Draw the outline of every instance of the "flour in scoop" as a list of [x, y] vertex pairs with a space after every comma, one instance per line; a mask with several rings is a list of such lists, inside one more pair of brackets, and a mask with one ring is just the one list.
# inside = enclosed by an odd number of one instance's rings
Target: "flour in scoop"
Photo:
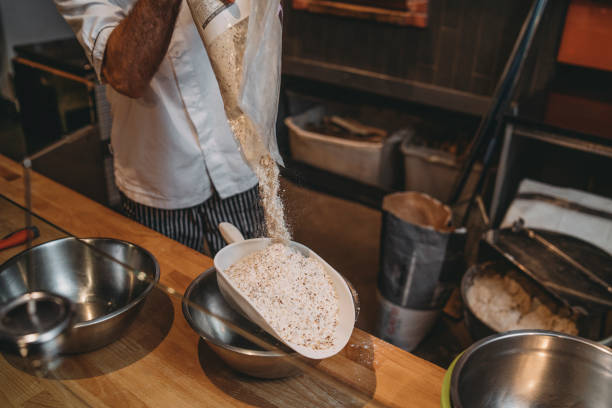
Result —
[[283, 244], [275, 243], [263, 250], [251, 254], [232, 265], [226, 272], [233, 285], [252, 303], [265, 320], [280, 336], [286, 342], [316, 350], [325, 350], [334, 345], [339, 312], [337, 295], [323, 265], [313, 257], [306, 258], [300, 253]]

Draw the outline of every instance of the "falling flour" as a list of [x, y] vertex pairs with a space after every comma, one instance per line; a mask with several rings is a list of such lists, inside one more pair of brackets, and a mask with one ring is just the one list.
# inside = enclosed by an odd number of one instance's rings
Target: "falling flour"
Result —
[[259, 180], [259, 191], [264, 211], [267, 233], [270, 238], [286, 242], [290, 239], [290, 234], [285, 222], [283, 205], [279, 195], [279, 172], [277, 164], [272, 158], [260, 135], [256, 126], [242, 110], [239, 105], [243, 73], [243, 59], [246, 43], [246, 37], [249, 19], [246, 18], [219, 35], [209, 47], [207, 47], [213, 69], [217, 78], [226, 113], [230, 126], [240, 145], [243, 154]]
[[243, 296], [250, 300], [265, 320], [285, 342], [317, 350], [328, 349], [336, 343], [335, 333], [338, 322], [338, 302], [337, 295], [323, 265], [316, 258], [306, 257], [292, 249], [288, 244], [291, 237], [285, 222], [283, 205], [279, 195], [279, 169], [262, 139], [262, 133], [248, 115], [243, 112], [239, 104], [243, 73], [243, 62], [248, 24], [248, 18], [234, 25], [219, 35], [207, 48], [213, 69], [217, 78], [227, 118], [244, 156], [259, 180], [259, 190], [265, 217], [267, 234], [275, 242], [265, 249], [251, 254], [231, 266], [225, 273]]
[[316, 258], [306, 257], [284, 244], [276, 243], [260, 251], [255, 252], [237, 262], [225, 272], [237, 289], [252, 302], [256, 309], [284, 341], [316, 350], [328, 349], [336, 342], [335, 333], [338, 322], [338, 301], [336, 292], [323, 266]]

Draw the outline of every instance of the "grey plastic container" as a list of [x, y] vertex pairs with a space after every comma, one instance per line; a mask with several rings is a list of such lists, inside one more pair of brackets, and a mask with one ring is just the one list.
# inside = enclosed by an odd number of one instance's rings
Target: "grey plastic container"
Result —
[[[456, 156], [443, 151], [412, 145], [410, 139], [404, 139], [401, 145], [401, 151], [404, 157], [405, 184], [403, 188], [407, 191], [416, 191], [425, 193], [443, 202], [448, 202], [455, 179], [459, 176], [460, 166]], [[482, 166], [477, 162], [473, 168], [459, 201], [469, 198], [470, 193], [475, 187], [482, 170]]]
[[397, 134], [391, 135], [383, 142], [369, 142], [349, 140], [305, 130], [307, 125], [313, 123], [321, 123], [327, 112], [323, 106], [317, 106], [298, 115], [286, 118], [285, 123], [289, 129], [289, 138], [291, 154], [293, 159], [330, 172], [337, 174], [362, 182], [366, 184], [388, 189], [392, 188], [397, 178], [397, 173], [401, 174], [401, 156], [398, 152], [399, 145], [404, 135]]

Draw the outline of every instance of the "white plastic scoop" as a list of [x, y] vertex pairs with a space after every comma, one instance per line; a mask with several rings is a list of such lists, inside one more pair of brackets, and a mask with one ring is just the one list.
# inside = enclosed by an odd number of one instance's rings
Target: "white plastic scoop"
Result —
[[338, 299], [338, 324], [336, 328], [334, 344], [329, 348], [321, 350], [315, 350], [286, 341], [270, 326], [256, 309], [250, 300], [245, 297], [235, 288], [225, 272], [235, 263], [251, 253], [265, 249], [274, 241], [268, 238], [245, 239], [236, 227], [228, 223], [221, 223], [218, 228], [228, 245], [219, 251], [214, 258], [214, 263], [217, 274], [217, 282], [221, 293], [225, 299], [232, 307], [241, 312], [264, 330], [304, 357], [312, 359], [321, 359], [330, 357], [336, 354], [345, 347], [353, 331], [355, 320], [355, 308], [350, 290], [343, 277], [334, 269], [315, 253], [305, 246], [291, 240], [290, 246], [295, 248], [300, 252], [316, 259], [322, 264], [336, 292]]

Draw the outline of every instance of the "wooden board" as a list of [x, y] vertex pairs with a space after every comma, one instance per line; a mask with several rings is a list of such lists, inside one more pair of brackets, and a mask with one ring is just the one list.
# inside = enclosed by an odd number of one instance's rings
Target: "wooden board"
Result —
[[546, 109], [544, 117], [547, 123], [551, 123], [558, 127], [590, 134], [608, 139], [612, 139], [612, 104], [605, 101], [601, 101], [596, 99], [553, 92], [551, 92], [547, 97]]
[[558, 61], [569, 64], [582, 66], [604, 70], [612, 71], [612, 3], [592, 0], [572, 0], [568, 10], [562, 39], [558, 55]]
[[[163, 407], [228, 406], [290, 407], [353, 406], [438, 407], [444, 370], [355, 328], [348, 346], [342, 352], [318, 365], [316, 370], [293, 378], [270, 381], [259, 380], [239, 375], [232, 371], [201, 341], [182, 316], [180, 298], [157, 288], [148, 298], [136, 322], [120, 340], [98, 351], [66, 358], [60, 370], [52, 378], [37, 378], [16, 367], [17, 362], [0, 356], [0, 406], [63, 406], [126, 407], [155, 406]], [[148, 249], [157, 259], [161, 269], [161, 284], [182, 293], [193, 279], [213, 264], [211, 259], [136, 223], [38, 174], [32, 174], [32, 211], [78, 237], [112, 237], [127, 240]], [[19, 203], [23, 203], [23, 183], [19, 165], [0, 155], [0, 193]]]
[[299, 10], [303, 10], [315, 13], [329, 14], [360, 19], [366, 19], [403, 26], [408, 26], [427, 27], [428, 0], [409, 0], [403, 1], [383, 0], [292, 0], [293, 9]]

